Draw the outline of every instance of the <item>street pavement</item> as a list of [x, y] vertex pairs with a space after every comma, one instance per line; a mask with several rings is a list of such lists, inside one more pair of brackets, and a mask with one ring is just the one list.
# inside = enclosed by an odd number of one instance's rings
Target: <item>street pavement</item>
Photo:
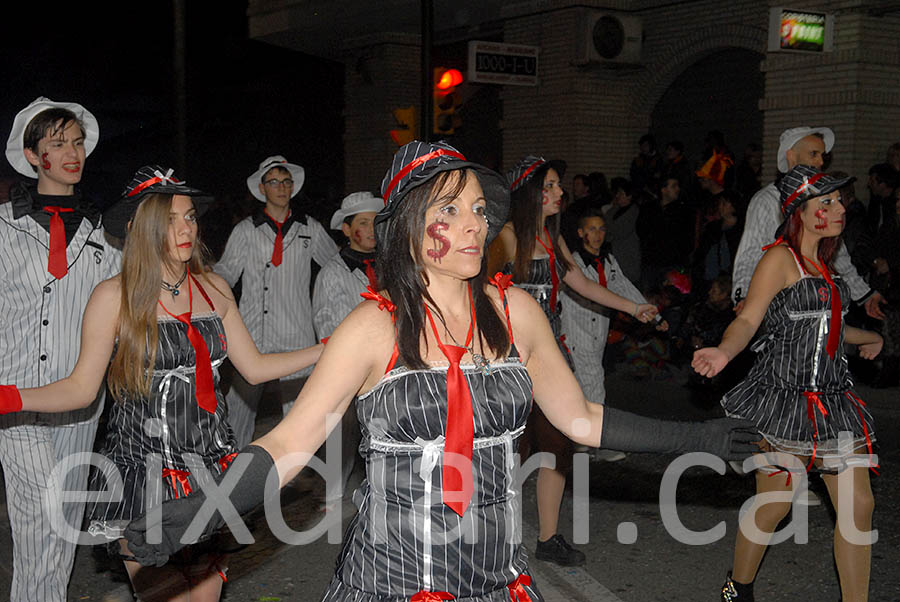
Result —
[[[677, 489], [677, 515], [665, 515], [659, 502], [661, 480], [676, 457], [650, 454], [632, 454], [616, 463], [590, 462], [590, 477], [582, 486], [590, 493], [586, 513], [574, 511], [571, 488], [564, 499], [560, 527], [569, 542], [576, 540], [589, 559], [583, 568], [564, 568], [532, 559], [531, 570], [547, 602], [715, 601], [731, 561], [738, 509], [754, 493], [753, 476], [740, 476], [730, 470], [721, 475], [709, 468], [690, 468], [681, 476]], [[227, 602], [317, 601], [332, 575], [339, 544], [326, 542], [324, 537], [305, 545], [286, 545], [271, 535], [260, 515], [252, 530], [257, 543], [231, 555], [223, 599]], [[876, 503], [874, 524], [879, 538], [873, 549], [870, 601], [900, 602], [900, 513], [900, 481], [896, 474], [900, 460], [900, 407], [897, 388], [876, 390], [862, 386], [857, 388], [875, 417], [881, 476], [871, 476]], [[800, 544], [789, 540], [770, 548], [757, 579], [756, 596], [762, 602], [837, 601], [841, 598], [831, 552], [833, 514], [828, 502], [808, 510], [808, 543]], [[621, 368], [608, 376], [609, 404], [638, 413], [663, 418], [693, 420], [716, 417], [721, 410], [684, 386], [684, 373], [666, 373], [663, 379], [629, 377]], [[121, 564], [109, 560], [101, 547], [80, 546], [69, 590], [69, 601], [125, 602], [133, 599]], [[285, 522], [296, 530], [307, 530], [325, 517], [322, 507], [323, 486], [318, 478], [303, 472], [281, 495]], [[11, 577], [11, 543], [5, 508], [5, 491], [0, 499], [0, 599], [6, 599]], [[523, 525], [525, 546], [532, 552], [536, 536], [536, 510], [533, 474], [523, 485]], [[672, 534], [675, 522], [697, 533], [723, 524], [724, 536], [702, 546], [679, 542]], [[340, 512], [345, 527], [355, 509], [349, 500], [331, 511], [331, 521]], [[258, 432], [271, 428], [277, 419], [274, 407], [258, 421]], [[822, 483], [813, 479], [812, 488], [824, 494]]]

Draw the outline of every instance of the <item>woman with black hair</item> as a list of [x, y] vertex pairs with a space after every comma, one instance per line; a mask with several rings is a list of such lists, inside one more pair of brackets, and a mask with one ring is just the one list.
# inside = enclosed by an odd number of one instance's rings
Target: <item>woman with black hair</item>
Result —
[[[580, 270], [559, 232], [560, 211], [562, 195], [561, 174], [565, 169], [565, 163], [526, 155], [507, 175], [511, 193], [510, 221], [506, 223], [489, 250], [489, 274], [501, 269], [511, 274], [516, 286], [527, 291], [537, 300], [550, 324], [554, 336], [570, 368], [574, 367], [561, 330], [561, 307], [558, 302], [560, 281], [564, 283], [582, 297], [601, 305], [622, 311], [646, 323], [657, 314], [656, 307], [645, 303], [640, 304], [613, 293], [599, 283], [587, 279]], [[539, 531], [535, 554], [537, 558], [566, 566], [576, 566], [584, 563], [585, 557], [582, 552], [573, 548], [558, 531], [559, 511], [565, 487], [566, 475], [571, 469], [574, 448], [571, 440], [551, 424], [540, 408], [535, 408], [529, 421], [529, 427], [523, 451], [552, 453], [556, 459], [555, 468], [541, 466], [538, 473], [537, 488]]]
[[208, 505], [217, 505], [209, 529], [225, 523], [222, 515], [247, 512], [296, 475], [327, 437], [327, 415], [343, 412], [354, 398], [365, 445], [367, 477], [355, 495], [360, 510], [348, 528], [334, 577], [322, 599], [331, 602], [425, 602], [460, 599], [470, 602], [538, 602], [542, 599], [528, 572], [526, 555], [520, 543], [515, 450], [534, 400], [565, 434], [592, 446], [607, 445], [627, 450], [682, 450], [697, 447], [728, 457], [744, 455], [755, 435], [741, 430], [745, 423], [724, 419], [701, 424], [655, 422], [586, 402], [539, 307], [527, 293], [508, 286], [506, 277], [487, 278], [484, 248], [502, 227], [508, 204], [507, 184], [500, 175], [473, 163], [447, 144], [414, 142], [399, 149], [381, 187], [386, 207], [376, 217], [379, 286], [333, 332], [315, 369], [288, 415], [278, 426], [238, 455], [216, 485], [216, 496], [202, 491], [164, 504], [159, 515], [135, 520], [127, 531], [130, 549], [146, 564], [163, 562], [180, 547], [194, 516]]
[[842, 343], [858, 345], [862, 358], [873, 359], [881, 350], [882, 340], [879, 334], [843, 325], [842, 314], [850, 303], [849, 287], [832, 267], [845, 217], [840, 190], [850, 179], [839, 179], [804, 165], [797, 165], [779, 183], [784, 220], [754, 273], [744, 308], [726, 330], [720, 345], [695, 351], [692, 366], [701, 376], [714, 377], [747, 345], [763, 322], [766, 334], [755, 347], [760, 352], [747, 378], [724, 396], [721, 402], [728, 416], [752, 420], [764, 438], [755, 459], [757, 497], [742, 518], [737, 536], [733, 567], [722, 590], [722, 602], [744, 602], [753, 601], [753, 582], [772, 533], [791, 508], [791, 495], [804, 490], [805, 472], [814, 468], [821, 472], [838, 517], [834, 539], [834, 553], [844, 602], [862, 602], [868, 599], [873, 501], [868, 472], [869, 460], [860, 454], [871, 454], [875, 436], [870, 413], [853, 391]]

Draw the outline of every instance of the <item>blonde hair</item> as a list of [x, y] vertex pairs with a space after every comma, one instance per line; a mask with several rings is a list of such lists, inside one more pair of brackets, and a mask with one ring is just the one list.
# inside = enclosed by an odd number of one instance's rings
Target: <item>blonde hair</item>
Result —
[[[130, 396], [139, 397], [149, 396], [158, 343], [157, 308], [162, 282], [161, 266], [168, 264], [176, 274], [179, 268], [169, 255], [168, 240], [172, 194], [155, 194], [147, 194], [139, 205], [131, 222], [123, 250], [122, 268], [120, 277], [121, 301], [117, 330], [117, 346], [110, 364], [107, 380], [111, 395], [119, 402]], [[205, 270], [207, 252], [198, 235], [187, 267], [194, 274], [202, 274]]]

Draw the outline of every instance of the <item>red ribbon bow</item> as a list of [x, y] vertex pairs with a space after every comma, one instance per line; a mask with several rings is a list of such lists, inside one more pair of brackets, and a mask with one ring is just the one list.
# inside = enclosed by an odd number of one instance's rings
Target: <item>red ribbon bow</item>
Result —
[[57, 279], [63, 278], [67, 273], [66, 243], [65, 230], [63, 220], [59, 214], [73, 212], [75, 209], [56, 206], [44, 206], [43, 210], [51, 215], [49, 227], [49, 245], [48, 272]]
[[551, 283], [552, 283], [550, 299], [550, 306], [551, 312], [556, 311], [557, 303], [557, 293], [559, 285], [559, 276], [556, 269], [555, 252], [553, 241], [546, 226], [545, 225], [544, 231], [547, 236], [549, 243], [549, 247], [542, 241], [540, 237], [536, 237], [537, 242], [545, 249], [549, 256], [549, 260], [551, 276]]
[[[460, 361], [472, 339], [475, 315], [471, 292], [469, 287], [471, 315], [465, 346], [445, 345], [441, 340], [430, 310], [425, 305], [425, 311], [440, 349], [450, 363], [447, 373], [447, 417], [442, 475], [443, 503], [460, 516], [464, 514], [471, 500], [473, 489], [472, 464], [471, 466], [474, 431], [472, 400], [468, 384], [460, 367]], [[453, 500], [447, 499], [450, 493], [455, 494]]]
[[238, 452], [233, 452], [219, 459], [218, 463], [222, 471], [225, 471], [228, 467], [233, 461], [238, 454]]
[[175, 495], [175, 499], [178, 499], [179, 495], [178, 485], [180, 485], [184, 495], [189, 495], [193, 492], [189, 482], [190, 473], [188, 471], [170, 468], [164, 468], [162, 471], [162, 479], [170, 479], [171, 485]]
[[[863, 427], [867, 448], [868, 454], [873, 456], [873, 449], [866, 421], [862, 412], [862, 408], [867, 404], [850, 391], [847, 391], [846, 394], [854, 404], [854, 407], [858, 414]], [[876, 465], [869, 468], [877, 475], [879, 474], [876, 469], [880, 465]]]
[[811, 469], [817, 453], [818, 431], [817, 423], [815, 414], [815, 410], [819, 411], [823, 417], [827, 416], [828, 412], [822, 403], [818, 392], [812, 391], [804, 391], [803, 394], [806, 399], [808, 416], [814, 427], [814, 437], [813, 435], [814, 446], [810, 461], [807, 467], [807, 472]]
[[410, 602], [440, 602], [446, 600], [455, 600], [455, 597], [447, 592], [434, 592], [422, 590], [410, 597]]
[[531, 586], [531, 577], [525, 574], [521, 574], [514, 581], [507, 585], [510, 593], [510, 598], [511, 602], [531, 602], [531, 599], [524, 587], [525, 586]]
[[386, 310], [393, 313], [395, 309], [395, 305], [389, 300], [377, 292], [370, 286], [369, 286], [365, 292], [361, 293], [361, 295], [364, 299], [371, 300], [378, 302], [378, 308], [381, 310]]
[[186, 325], [188, 338], [194, 350], [195, 356], [195, 380], [196, 396], [199, 407], [212, 414], [216, 412], [217, 400], [215, 393], [209, 350], [202, 336], [191, 322], [192, 308], [192, 292], [191, 281], [193, 281], [212, 308], [212, 304], [202, 288], [190, 272], [188, 271], [189, 310], [181, 315], [174, 315], [158, 300], [160, 305], [166, 313]]

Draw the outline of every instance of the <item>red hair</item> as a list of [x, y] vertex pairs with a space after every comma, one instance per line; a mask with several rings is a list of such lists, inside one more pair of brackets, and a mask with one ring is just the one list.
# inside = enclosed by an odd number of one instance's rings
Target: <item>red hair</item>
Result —
[[[801, 213], [806, 207], [807, 202], [803, 202], [791, 215], [787, 223], [783, 238], [788, 245], [795, 251], [798, 256], [802, 256], [801, 252], [800, 243], [803, 226], [801, 219]], [[818, 255], [817, 259], [820, 265], [825, 265], [830, 272], [835, 272], [833, 263], [839, 247], [841, 240], [840, 236], [821, 238], [818, 247]]]

